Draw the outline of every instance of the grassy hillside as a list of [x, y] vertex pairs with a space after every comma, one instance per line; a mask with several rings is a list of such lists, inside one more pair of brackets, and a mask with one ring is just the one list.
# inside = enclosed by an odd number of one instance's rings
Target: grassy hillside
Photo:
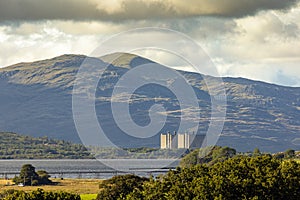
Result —
[[[55, 58], [28, 63], [21, 63], [0, 69], [0, 130], [22, 133], [35, 137], [47, 136], [53, 138], [76, 142], [80, 142], [73, 118], [72, 102], [73, 84], [79, 69], [86, 57], [81, 55], [64, 55]], [[222, 146], [230, 146], [242, 152], [251, 151], [256, 148], [266, 152], [276, 152], [288, 149], [298, 149], [300, 142], [300, 88], [286, 87], [240, 78], [223, 78], [227, 99], [227, 107], [225, 123], [217, 145]], [[114, 144], [120, 147], [129, 148], [148, 147], [159, 148], [159, 134], [148, 138], [131, 137], [130, 134], [125, 134], [115, 122], [111, 107], [112, 102], [122, 102], [124, 98], [111, 98], [115, 87], [121, 77], [137, 66], [154, 62], [135, 55], [118, 53], [120, 54], [112, 54], [99, 58], [89, 58], [90, 63], [86, 64], [89, 70], [78, 78], [83, 81], [98, 79], [99, 72], [103, 73], [97, 85], [95, 104], [96, 116], [107, 138]], [[154, 104], [161, 104], [167, 112], [158, 112], [160, 116], [168, 118], [167, 122], [160, 132], [177, 131], [181, 115], [178, 99], [168, 88], [153, 84], [147, 84], [135, 91], [130, 100], [130, 112], [132, 120], [139, 126], [146, 126], [150, 123], [149, 110]], [[211, 116], [211, 99], [206, 82], [210, 81], [210, 88], [216, 95], [221, 91], [218, 83], [214, 77], [206, 76], [197, 73], [178, 71], [192, 87], [198, 99], [200, 114], [198, 134], [205, 134], [210, 124]], [[89, 135], [93, 133], [97, 125], [87, 122], [88, 129], [83, 134]], [[103, 146], [110, 146], [110, 144], [101, 144], [105, 140], [99, 139], [91, 139], [89, 145], [99, 144]], [[145, 83], [152, 79], [149, 75], [145, 74], [139, 78]], [[195, 108], [185, 109], [186, 116], [193, 116]], [[84, 96], [86, 91], [93, 91], [85, 88], [77, 91]], [[167, 83], [172, 83], [176, 78], [169, 79]], [[186, 119], [191, 121], [199, 119]], [[107, 63], [111, 64], [106, 69]]]
[[0, 147], [0, 159], [62, 159], [60, 158], [69, 159], [79, 159], [92, 158], [91, 156], [84, 146], [80, 144], [75, 144], [61, 140], [56, 140], [45, 137], [36, 138], [28, 136], [21, 135], [14, 133], [1, 132], [0, 135], [1, 146]]

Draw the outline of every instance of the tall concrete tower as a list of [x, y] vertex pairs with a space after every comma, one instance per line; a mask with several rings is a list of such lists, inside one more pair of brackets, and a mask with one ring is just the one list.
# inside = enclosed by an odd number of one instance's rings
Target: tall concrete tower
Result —
[[182, 134], [174, 132], [173, 134], [169, 132], [167, 133], [162, 133], [160, 136], [160, 148], [163, 149], [188, 149], [201, 148], [204, 142], [205, 144], [204, 138], [205, 140], [205, 135], [192, 134], [186, 133]]
[[160, 145], [161, 149], [177, 149], [178, 147], [178, 143], [177, 134], [175, 131], [173, 134], [169, 132], [167, 133], [162, 133], [160, 137]]
[[163, 133], [160, 135], [160, 148], [163, 149], [168, 149], [168, 145], [167, 134]]

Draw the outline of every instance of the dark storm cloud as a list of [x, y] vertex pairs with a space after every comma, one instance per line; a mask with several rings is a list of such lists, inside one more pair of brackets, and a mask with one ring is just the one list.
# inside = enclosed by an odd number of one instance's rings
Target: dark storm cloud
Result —
[[297, 0], [184, 0], [186, 1], [178, 0], [147, 0], [117, 0], [109, 2], [111, 1], [83, 0], [0, 0], [0, 22], [11, 21], [27, 21], [50, 20], [73, 20], [77, 21], [90, 20], [115, 21], [130, 20], [161, 19], [181, 18], [203, 16], [209, 16], [230, 17], [235, 18], [249, 15], [253, 15], [259, 11], [272, 9], [279, 10], [289, 9], [299, 1]]

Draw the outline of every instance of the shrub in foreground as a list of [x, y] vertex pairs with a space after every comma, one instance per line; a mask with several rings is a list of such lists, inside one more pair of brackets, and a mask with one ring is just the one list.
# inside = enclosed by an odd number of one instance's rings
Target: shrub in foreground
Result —
[[79, 195], [65, 192], [48, 192], [41, 189], [37, 189], [36, 191], [28, 192], [21, 191], [15, 190], [10, 190], [5, 192], [1, 194], [1, 199], [4, 200], [81, 200], [80, 196]]
[[128, 175], [119, 175], [107, 180], [105, 180], [99, 185], [100, 189], [100, 191], [97, 197], [97, 200], [110, 200], [125, 199], [127, 194], [131, 192], [135, 189], [141, 189], [142, 187], [143, 182], [147, 181], [149, 179], [130, 174], [126, 174]]

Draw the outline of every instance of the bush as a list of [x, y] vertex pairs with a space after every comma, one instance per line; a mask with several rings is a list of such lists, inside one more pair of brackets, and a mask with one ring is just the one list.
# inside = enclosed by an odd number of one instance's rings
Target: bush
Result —
[[147, 181], [149, 179], [129, 174], [128, 175], [124, 175], [116, 176], [110, 179], [106, 180], [105, 180], [99, 185], [100, 191], [97, 197], [97, 200], [110, 200], [125, 199], [127, 194], [128, 194], [134, 190], [142, 187], [143, 182]]
[[79, 195], [65, 192], [47, 192], [41, 189], [38, 189], [38, 190], [30, 192], [19, 191], [15, 190], [10, 190], [9, 192], [5, 192], [1, 194], [1, 198], [4, 200], [80, 200], [80, 196]]

